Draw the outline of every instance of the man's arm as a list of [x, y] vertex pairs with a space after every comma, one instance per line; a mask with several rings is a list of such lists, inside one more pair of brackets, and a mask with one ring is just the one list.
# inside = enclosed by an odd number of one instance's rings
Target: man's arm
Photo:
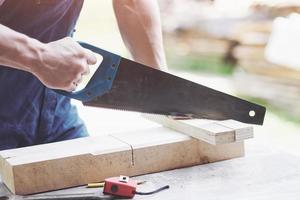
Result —
[[70, 91], [75, 89], [77, 84], [81, 81], [81, 76], [86, 73], [88, 73], [88, 64], [95, 64], [96, 59], [92, 53], [84, 49], [76, 42], [69, 38], [67, 38], [46, 44], [40, 42], [23, 34], [19, 33], [0, 24], [0, 65], [4, 65], [10, 67], [26, 71], [33, 74], [45, 85], [50, 88], [68, 90]]
[[163, 45], [161, 25], [160, 19], [159, 8], [156, 0], [113, 0], [113, 5], [119, 28], [123, 39], [126, 46], [132, 54], [133, 59], [139, 62], [155, 68], [166, 69], [166, 62], [164, 50]]

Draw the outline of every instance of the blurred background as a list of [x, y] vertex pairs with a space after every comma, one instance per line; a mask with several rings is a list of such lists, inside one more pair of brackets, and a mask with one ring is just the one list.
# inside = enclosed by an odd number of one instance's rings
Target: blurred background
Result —
[[[238, 0], [159, 0], [162, 20], [165, 48], [167, 55], [168, 66], [171, 73], [228, 93], [233, 94], [263, 105], [267, 107], [267, 113], [264, 126], [255, 126], [255, 137], [252, 142], [259, 142], [271, 148], [279, 149], [300, 156], [300, 14], [300, 0]], [[77, 28], [75, 39], [87, 42], [129, 58], [130, 56], [124, 45], [120, 36], [112, 8], [111, 1], [86, 0]], [[78, 107], [81, 116], [85, 121], [91, 134], [103, 134], [114, 131], [120, 131], [136, 129], [155, 125], [145, 120], [138, 120], [139, 114], [135, 113], [84, 107], [78, 102], [74, 102]]]

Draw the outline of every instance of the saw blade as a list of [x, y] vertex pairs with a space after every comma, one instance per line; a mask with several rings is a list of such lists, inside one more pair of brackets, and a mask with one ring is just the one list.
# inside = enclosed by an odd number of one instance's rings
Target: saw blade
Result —
[[121, 58], [117, 73], [110, 90], [103, 95], [95, 98], [90, 101], [84, 102], [84, 105], [91, 106], [149, 113], [176, 116], [186, 116], [196, 118], [201, 118], [217, 120], [221, 120], [232, 119], [246, 123], [257, 124], [263, 124], [266, 109], [262, 106], [244, 100], [218, 91], [196, 83], [173, 75], [159, 70], [154, 69], [127, 59]]

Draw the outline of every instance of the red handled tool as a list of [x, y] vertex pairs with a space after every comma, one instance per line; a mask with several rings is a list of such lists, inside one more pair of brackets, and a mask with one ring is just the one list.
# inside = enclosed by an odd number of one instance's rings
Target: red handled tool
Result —
[[129, 177], [127, 176], [121, 176], [119, 177], [114, 177], [106, 179], [105, 180], [103, 193], [121, 197], [133, 198], [135, 194], [142, 195], [148, 195], [153, 194], [158, 192], [169, 188], [169, 185], [167, 185], [158, 189], [154, 191], [148, 192], [140, 192], [136, 190], [137, 186], [137, 181], [129, 179]]

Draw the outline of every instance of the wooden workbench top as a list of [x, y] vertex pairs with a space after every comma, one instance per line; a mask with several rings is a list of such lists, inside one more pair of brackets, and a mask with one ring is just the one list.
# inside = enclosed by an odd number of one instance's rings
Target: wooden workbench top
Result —
[[[165, 184], [170, 184], [170, 189], [151, 196], [136, 196], [135, 199], [145, 199], [149, 200], [164, 199], [176, 200], [183, 199], [189, 199], [222, 200], [243, 199], [266, 200], [283, 199], [288, 200], [293, 199], [298, 200], [300, 196], [300, 158], [260, 144], [257, 140], [247, 141], [247, 153], [246, 157], [229, 160], [192, 167], [135, 177], [135, 179], [142, 180], [147, 180], [146, 184], [139, 186], [140, 190], [145, 191], [154, 189]], [[47, 194], [57, 194], [79, 192], [86, 192], [97, 191], [101, 193], [101, 189], [87, 189], [83, 187], [76, 188], [52, 192]], [[0, 187], [0, 196], [9, 193], [2, 184]], [[10, 199], [22, 199], [12, 195]]]

